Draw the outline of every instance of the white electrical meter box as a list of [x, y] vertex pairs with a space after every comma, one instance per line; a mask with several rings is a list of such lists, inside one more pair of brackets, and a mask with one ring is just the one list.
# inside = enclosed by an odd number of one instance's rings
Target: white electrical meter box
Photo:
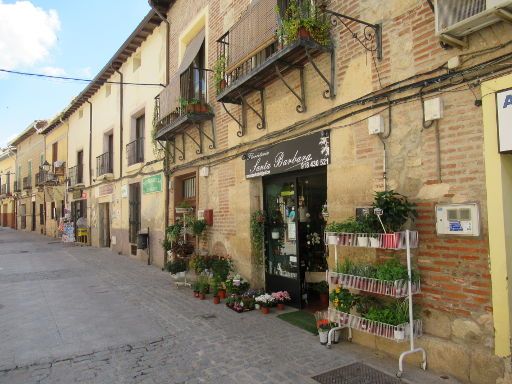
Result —
[[425, 122], [442, 119], [443, 115], [443, 106], [442, 99], [439, 97], [430, 99], [424, 101], [424, 118]]
[[466, 204], [440, 204], [436, 205], [436, 230], [438, 235], [480, 236], [479, 213], [478, 205], [475, 203], [468, 203]]
[[368, 120], [368, 127], [369, 133], [370, 135], [374, 135], [384, 133], [384, 120], [382, 116], [380, 115], [374, 115], [376, 116], [371, 116]]

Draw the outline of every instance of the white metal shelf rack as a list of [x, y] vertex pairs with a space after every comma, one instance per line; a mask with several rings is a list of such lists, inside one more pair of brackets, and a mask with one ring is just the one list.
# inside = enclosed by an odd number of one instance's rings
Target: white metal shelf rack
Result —
[[413, 316], [413, 295], [420, 292], [420, 282], [412, 282], [411, 248], [418, 247], [418, 232], [406, 230], [406, 231], [389, 234], [358, 234], [325, 232], [326, 242], [335, 247], [335, 265], [338, 265], [338, 246], [361, 247], [389, 249], [401, 249], [406, 250], [407, 261], [408, 279], [390, 282], [369, 278], [327, 271], [326, 275], [329, 284], [341, 284], [344, 288], [355, 289], [369, 293], [390, 296], [396, 298], [408, 297], [409, 322], [395, 326], [373, 321], [354, 315], [338, 311], [333, 308], [329, 308], [329, 319], [339, 325], [329, 331], [327, 347], [329, 348], [334, 338], [334, 332], [341, 329], [348, 328], [350, 341], [352, 337], [352, 329], [354, 329], [399, 342], [409, 341], [409, 350], [402, 352], [399, 358], [399, 369], [396, 377], [401, 377], [403, 373], [403, 360], [408, 355], [416, 353], [422, 353], [422, 359], [421, 368], [425, 370], [427, 366], [427, 359], [425, 349], [415, 346], [415, 338], [422, 336], [422, 320], [415, 320]]

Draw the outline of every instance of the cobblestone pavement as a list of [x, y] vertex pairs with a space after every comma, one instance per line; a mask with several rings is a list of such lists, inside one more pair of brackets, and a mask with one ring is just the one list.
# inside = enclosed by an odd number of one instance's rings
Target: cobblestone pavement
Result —
[[[10, 384], [49, 383], [223, 383], [315, 383], [311, 376], [357, 361], [363, 361], [391, 373], [395, 373], [397, 362], [357, 345], [342, 343], [329, 350], [318, 343], [318, 338], [286, 323], [272, 315], [265, 316], [257, 311], [238, 314], [221, 305], [213, 305], [211, 300], [201, 301], [193, 298], [189, 288], [175, 288], [166, 273], [127, 257], [96, 248], [68, 246], [39, 235], [0, 229], [0, 383]], [[424, 372], [414, 367], [407, 367], [406, 377], [416, 383], [454, 383], [430, 372]]]

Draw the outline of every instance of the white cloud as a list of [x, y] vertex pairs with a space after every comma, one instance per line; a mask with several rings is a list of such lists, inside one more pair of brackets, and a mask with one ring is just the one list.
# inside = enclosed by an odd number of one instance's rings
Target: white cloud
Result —
[[22, 66], [30, 66], [47, 58], [51, 49], [57, 43], [57, 32], [60, 28], [60, 22], [58, 14], [55, 10], [50, 10], [46, 11], [41, 8], [34, 5], [29, 1], [17, 1], [12, 4], [5, 4], [0, 0], [0, 68], [11, 69], [15, 69]]
[[67, 74], [65, 70], [63, 68], [57, 67], [47, 66], [41, 68], [40, 71], [43, 74], [53, 76], [64, 76]]
[[85, 67], [80, 69], [79, 69], [78, 73], [80, 77], [81, 76], [87, 78], [92, 78], [92, 72], [90, 67]]

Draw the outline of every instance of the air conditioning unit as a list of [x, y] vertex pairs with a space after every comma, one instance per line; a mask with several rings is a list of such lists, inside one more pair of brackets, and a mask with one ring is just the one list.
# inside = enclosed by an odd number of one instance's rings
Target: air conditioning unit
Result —
[[457, 46], [467, 46], [463, 38], [468, 35], [500, 21], [505, 21], [512, 22], [512, 0], [435, 0], [435, 16], [436, 34], [446, 43]]

